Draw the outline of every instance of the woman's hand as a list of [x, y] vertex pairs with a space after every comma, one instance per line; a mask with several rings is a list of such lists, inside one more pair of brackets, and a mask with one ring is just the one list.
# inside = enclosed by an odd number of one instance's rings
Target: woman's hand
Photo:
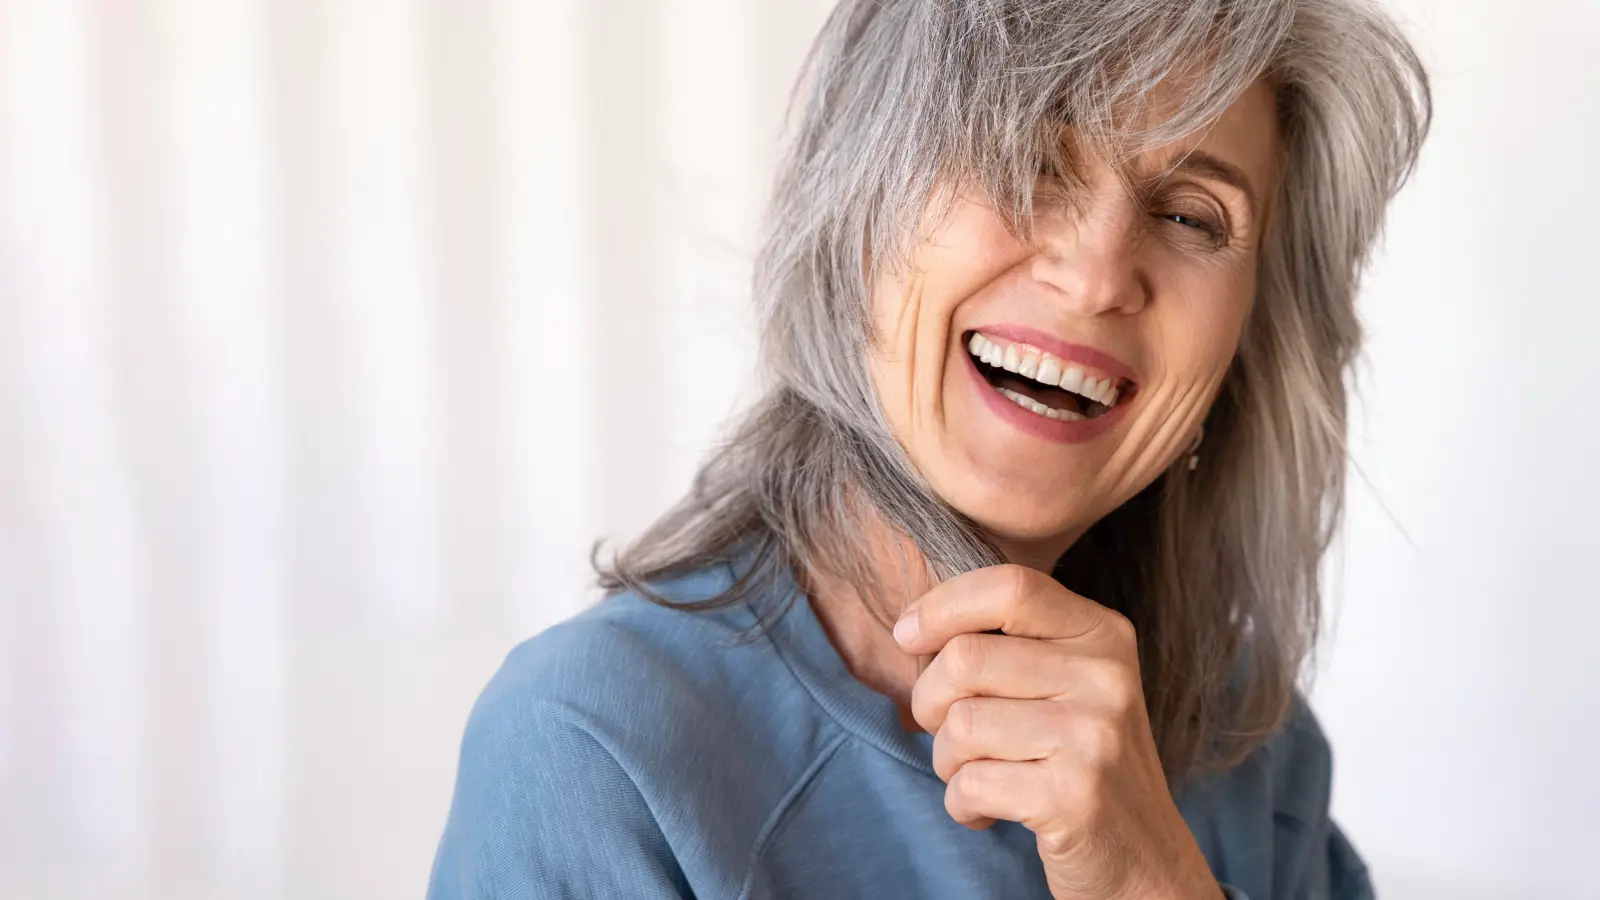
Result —
[[960, 823], [981, 830], [1000, 818], [1019, 822], [1035, 832], [1051, 890], [1056, 900], [1213, 900], [1223, 895], [1169, 791], [1158, 756], [1142, 694], [1134, 629], [1125, 617], [1073, 593], [1047, 575], [1025, 567], [1004, 564], [960, 575], [929, 591], [905, 612], [894, 632], [906, 652], [937, 655], [918, 678], [912, 693], [913, 718], [935, 736], [933, 763], [946, 785], [946, 809]]

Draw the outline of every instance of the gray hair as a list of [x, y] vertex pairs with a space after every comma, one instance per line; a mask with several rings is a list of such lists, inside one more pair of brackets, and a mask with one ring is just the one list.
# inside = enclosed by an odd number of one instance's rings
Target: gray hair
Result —
[[[690, 493], [639, 539], [598, 569], [607, 590], [631, 589], [670, 605], [651, 585], [721, 562], [746, 561], [730, 591], [689, 608], [733, 605], [771, 590], [783, 571], [831, 574], [879, 598], [887, 586], [863, 548], [875, 522], [908, 539], [931, 577], [940, 578], [1004, 561], [976, 526], [933, 493], [894, 438], [876, 399], [864, 359], [871, 335], [868, 286], [881, 267], [907, 261], [919, 221], [941, 184], [955, 176], [980, 183], [1017, 229], [1026, 229], [1041, 160], [1066, 173], [1059, 128], [1070, 123], [1079, 142], [1113, 164], [1204, 129], [1252, 83], [1266, 77], [1276, 90], [1284, 157], [1275, 215], [1261, 252], [1258, 292], [1233, 364], [1205, 423], [1205, 458], [1198, 471], [1170, 471], [1094, 525], [1059, 561], [1054, 575], [1065, 585], [1129, 616], [1137, 630], [1147, 704], [1165, 769], [1172, 781], [1236, 763], [1281, 725], [1317, 631], [1321, 601], [1317, 571], [1341, 515], [1346, 462], [1346, 376], [1362, 338], [1354, 305], [1360, 273], [1381, 229], [1386, 204], [1409, 174], [1432, 116], [1427, 78], [1413, 49], [1385, 14], [1365, 0], [842, 0], [815, 43], [796, 94], [794, 136], [777, 184], [755, 280], [767, 392], [702, 468]], [[1151, 89], [1163, 83], [1177, 87], [1178, 109], [1148, 116]]]

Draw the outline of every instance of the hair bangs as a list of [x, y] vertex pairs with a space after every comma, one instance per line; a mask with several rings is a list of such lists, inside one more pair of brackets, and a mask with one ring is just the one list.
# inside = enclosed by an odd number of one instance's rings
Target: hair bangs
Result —
[[1254, 81], [1266, 73], [1291, 29], [1292, 8], [1274, 0], [1192, 2], [1188, 0], [1099, 2], [1072, 0], [976, 2], [919, 4], [906, 31], [918, 53], [909, 54], [894, 117], [905, 124], [909, 176], [880, 220], [888, 240], [875, 249], [895, 257], [904, 252], [931, 201], [937, 213], [941, 184], [978, 186], [1018, 232], [1028, 229], [1041, 172], [1050, 172], [1071, 187], [1081, 185], [1083, 164], [1092, 157], [1121, 172], [1132, 159], [1206, 129]]

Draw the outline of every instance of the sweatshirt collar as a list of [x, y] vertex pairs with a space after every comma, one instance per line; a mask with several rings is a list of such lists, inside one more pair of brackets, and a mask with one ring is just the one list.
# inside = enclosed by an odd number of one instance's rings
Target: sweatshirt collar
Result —
[[[933, 776], [932, 755], [933, 736], [923, 731], [909, 732], [901, 725], [895, 701], [867, 686], [851, 674], [816, 615], [809, 599], [797, 584], [788, 566], [780, 566], [771, 593], [752, 602], [752, 606], [768, 605], [753, 611], [770, 623], [766, 634], [781, 658], [822, 709], [848, 731], [874, 747], [909, 766]], [[787, 603], [787, 607], [774, 620], [773, 615]]]

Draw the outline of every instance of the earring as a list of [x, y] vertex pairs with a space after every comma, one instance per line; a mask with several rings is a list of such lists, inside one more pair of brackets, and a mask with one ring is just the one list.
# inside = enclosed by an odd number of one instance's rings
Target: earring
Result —
[[1200, 458], [1198, 452], [1204, 437], [1204, 428], [1202, 423], [1195, 438], [1188, 451], [1187, 469], [1192, 472], [1198, 468]]

